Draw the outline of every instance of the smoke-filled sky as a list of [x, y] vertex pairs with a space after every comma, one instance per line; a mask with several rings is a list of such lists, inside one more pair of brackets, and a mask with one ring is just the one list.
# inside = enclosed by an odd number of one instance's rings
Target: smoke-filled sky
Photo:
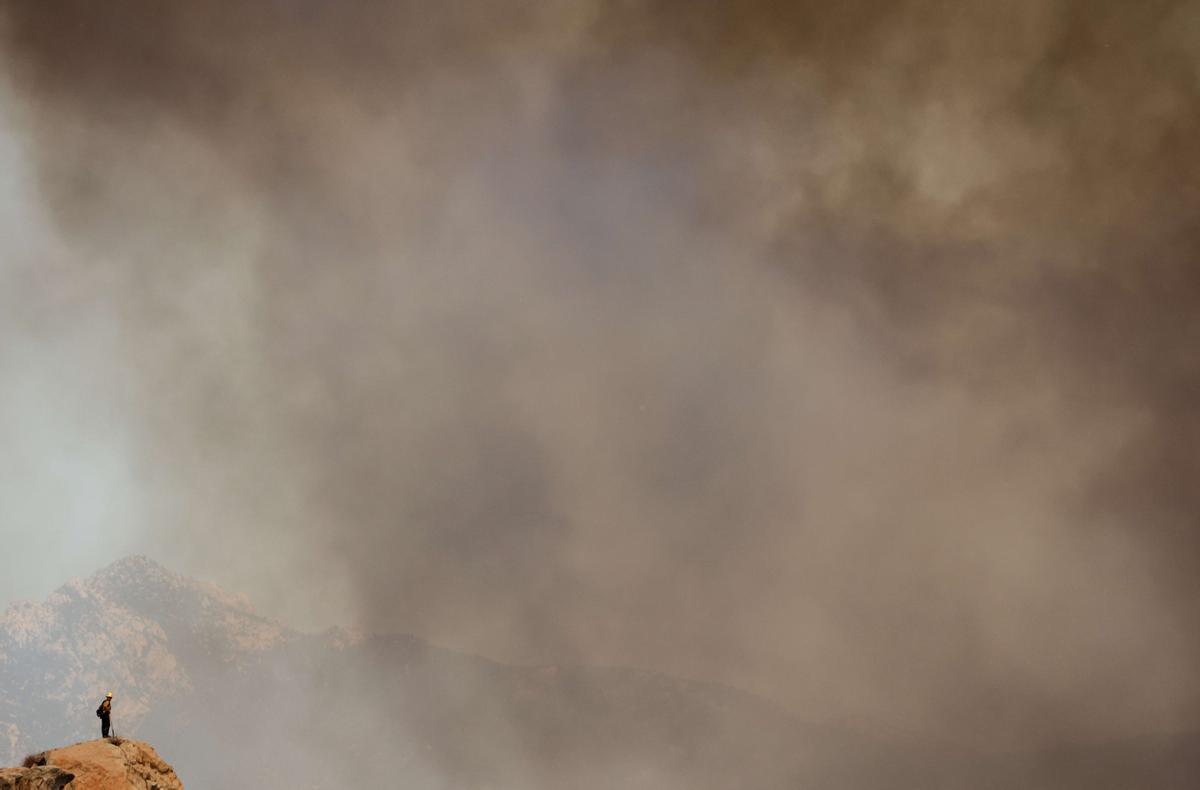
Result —
[[1200, 1], [892, 2], [569, 0], [562, 2], [204, 2], [3, 0], [0, 96], [0, 508], [1, 600], [41, 596], [64, 580], [136, 551], [248, 595], [262, 611], [304, 629], [339, 624], [407, 632], [505, 660], [636, 665], [753, 689], [810, 719], [915, 737], [1010, 745], [1179, 731], [1200, 725]]

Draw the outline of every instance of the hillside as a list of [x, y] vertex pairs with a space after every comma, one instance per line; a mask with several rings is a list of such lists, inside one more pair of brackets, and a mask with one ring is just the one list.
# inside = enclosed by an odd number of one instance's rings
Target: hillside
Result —
[[1101, 778], [1115, 786], [1173, 790], [1192, 788], [1200, 767], [1195, 735], [1155, 736], [1120, 744], [1065, 743], [1023, 754], [977, 754], [914, 742], [885, 743], [848, 731], [810, 724], [760, 698], [718, 685], [688, 681], [636, 669], [569, 666], [512, 666], [444, 649], [412, 636], [355, 634], [340, 630], [305, 635], [258, 616], [244, 599], [168, 571], [144, 557], [120, 560], [86, 580], [72, 580], [42, 602], [15, 604], [0, 619], [0, 763], [15, 764], [27, 753], [99, 735], [94, 709], [106, 689], [114, 690], [114, 727], [121, 736], [152, 740], [194, 788], [340, 788], [354, 786], [402, 786], [409, 790], [441, 788], [596, 788], [794, 790], [798, 787], [850, 790], [999, 786], [1051, 790], [1091, 789]]
[[43, 602], [14, 604], [0, 620], [0, 758], [11, 764], [30, 751], [99, 734], [93, 710], [107, 688], [115, 691], [114, 724], [118, 735], [153, 739], [196, 787], [340, 787], [351, 777], [366, 782], [383, 781], [380, 756], [387, 755], [386, 772], [403, 771], [412, 787], [438, 786], [448, 779], [467, 785], [538, 787], [585, 775], [575, 786], [602, 786], [614, 780], [654, 786], [664, 777], [690, 777], [697, 787], [728, 786], [755, 764], [767, 787], [786, 786], [798, 761], [797, 721], [767, 702], [721, 686], [690, 682], [638, 670], [578, 667], [516, 667], [443, 649], [411, 636], [354, 634], [338, 629], [315, 635], [298, 633], [256, 615], [244, 599], [171, 572], [144, 557], [130, 557], [86, 579], [69, 581]]

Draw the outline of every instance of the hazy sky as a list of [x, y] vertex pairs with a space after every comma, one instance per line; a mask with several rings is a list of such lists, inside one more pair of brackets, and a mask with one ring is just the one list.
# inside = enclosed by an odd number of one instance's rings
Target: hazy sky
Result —
[[36, 596], [134, 551], [248, 594], [262, 611], [303, 628], [342, 624], [408, 632], [506, 660], [634, 664], [749, 687], [811, 718], [930, 737], [1002, 741], [1119, 736], [1200, 727], [1200, 485], [1200, 2], [1156, 2], [615, 2], [110, 2], [5, 0], [0, 150], [0, 528], [6, 561], [0, 600]]

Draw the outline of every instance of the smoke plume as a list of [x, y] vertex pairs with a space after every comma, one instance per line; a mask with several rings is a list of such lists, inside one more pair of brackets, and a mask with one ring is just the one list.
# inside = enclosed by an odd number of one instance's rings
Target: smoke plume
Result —
[[[135, 548], [249, 594], [266, 611], [305, 628], [340, 622], [411, 633], [509, 661], [630, 664], [750, 688], [809, 718], [895, 735], [1010, 746], [1197, 728], [1200, 480], [1200, 4], [1193, 2], [637, 2], [205, 2], [4, 2], [0, 304], [0, 433], [7, 447], [0, 528], [15, 552], [47, 549], [29, 530], [50, 523], [81, 571]], [[19, 574], [0, 593], [27, 594]]]

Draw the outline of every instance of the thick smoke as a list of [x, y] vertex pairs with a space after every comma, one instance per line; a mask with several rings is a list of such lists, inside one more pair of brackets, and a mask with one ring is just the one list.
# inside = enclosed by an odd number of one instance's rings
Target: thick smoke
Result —
[[343, 622], [404, 631], [509, 660], [632, 664], [732, 683], [777, 699], [807, 717], [883, 732], [1010, 745], [1196, 728], [1200, 386], [1200, 224], [1200, 5], [1194, 2], [846, 3], [576, 2], [572, 3], [58, 2], [5, 2], [5, 159], [27, 169], [5, 183], [0, 291], [5, 435], [29, 481], [6, 472], [5, 540], [35, 517], [88, 526], [77, 552], [142, 550], [247, 592], [267, 611], [306, 626]]

